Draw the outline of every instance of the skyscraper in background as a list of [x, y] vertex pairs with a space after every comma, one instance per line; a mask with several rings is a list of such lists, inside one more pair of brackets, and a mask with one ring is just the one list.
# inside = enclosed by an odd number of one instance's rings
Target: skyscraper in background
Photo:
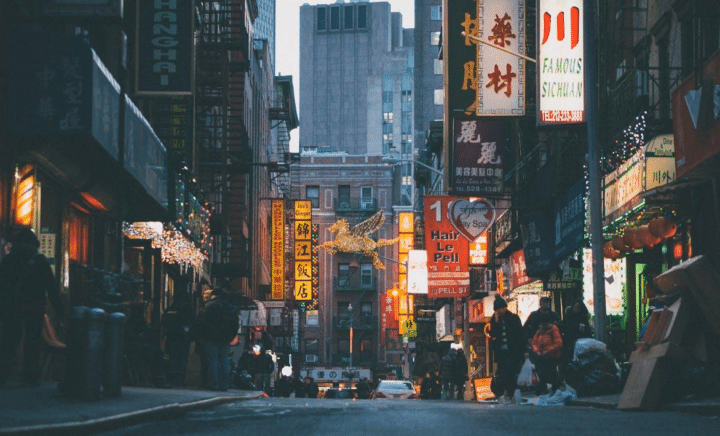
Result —
[[[413, 30], [402, 28], [402, 14], [392, 12], [388, 2], [339, 2], [324, 5], [302, 5], [300, 13], [300, 110], [303, 122], [300, 137], [300, 151], [333, 149], [355, 155], [377, 155], [402, 154], [411, 158], [413, 151], [413, 51]], [[412, 167], [408, 166], [408, 180], [411, 180]]]

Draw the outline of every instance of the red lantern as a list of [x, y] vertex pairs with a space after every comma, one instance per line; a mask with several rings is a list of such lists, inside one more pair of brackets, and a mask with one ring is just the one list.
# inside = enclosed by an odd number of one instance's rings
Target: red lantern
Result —
[[655, 236], [650, 232], [648, 224], [644, 226], [641, 226], [638, 230], [639, 238], [643, 245], [643, 246], [652, 248], [661, 241], [661, 238]]
[[681, 242], [678, 241], [674, 243], [673, 250], [673, 256], [675, 260], [679, 260], [682, 259], [683, 255], [683, 246]]
[[663, 238], [669, 238], [675, 235], [677, 228], [677, 223], [667, 217], [661, 216], [650, 221], [649, 226], [649, 230], [652, 235], [656, 237]]
[[612, 238], [612, 246], [616, 251], [621, 253], [627, 251], [628, 251], [628, 249], [625, 244], [624, 241], [623, 235], [614, 235]]
[[623, 237], [623, 241], [628, 248], [633, 249], [638, 249], [642, 248], [643, 244], [639, 237], [639, 228], [626, 228]]
[[622, 253], [614, 249], [614, 248], [611, 241], [607, 241], [604, 245], [604, 257], [611, 259], [617, 259], [621, 257], [622, 257]]

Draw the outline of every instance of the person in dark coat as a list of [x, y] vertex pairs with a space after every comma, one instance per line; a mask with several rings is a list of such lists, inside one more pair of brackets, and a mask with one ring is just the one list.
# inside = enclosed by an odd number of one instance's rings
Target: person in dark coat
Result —
[[565, 313], [561, 326], [561, 332], [563, 335], [563, 349], [561, 363], [563, 369], [573, 358], [575, 345], [578, 339], [583, 338], [588, 338], [592, 336], [592, 330], [590, 326], [588, 309], [582, 301], [576, 301]]
[[540, 297], [540, 307], [529, 315], [523, 327], [525, 336], [529, 342], [538, 330], [540, 326], [539, 316], [549, 315], [551, 322], [555, 325], [560, 326], [561, 322], [559, 314], [550, 310], [551, 302], [551, 297]]
[[[253, 364], [257, 388], [263, 391], [268, 395], [272, 395], [271, 384], [271, 376], [275, 369], [275, 363], [271, 355], [264, 351], [260, 345], [256, 345], [253, 347], [254, 357]], [[301, 385], [302, 381], [298, 380]]]
[[359, 399], [368, 399], [370, 395], [371, 389], [371, 388], [370, 384], [367, 378], [363, 378], [357, 385], [356, 387], [358, 398]]
[[456, 379], [457, 361], [455, 357], [454, 349], [450, 349], [443, 357], [440, 363], [440, 367], [442, 378], [442, 387], [441, 400], [449, 400], [453, 399], [455, 395], [454, 392]]
[[439, 369], [435, 369], [431, 375], [430, 394], [430, 399], [441, 399], [442, 391], [442, 377]]
[[33, 386], [39, 385], [41, 376], [40, 359], [46, 300], [49, 299], [57, 316], [62, 317], [62, 311], [58, 285], [47, 258], [38, 251], [40, 244], [38, 238], [31, 229], [22, 229], [16, 237], [10, 253], [3, 257], [0, 266], [0, 321], [2, 336], [0, 340], [0, 386], [4, 385], [12, 369], [18, 347], [25, 332], [22, 382], [26, 385]]
[[468, 366], [466, 357], [461, 346], [457, 346], [455, 350], [454, 357], [456, 361], [454, 375], [454, 383], [456, 391], [456, 400], [464, 400], [464, 393], [465, 383], [468, 379]]
[[170, 364], [170, 383], [174, 385], [184, 386], [190, 347], [192, 340], [192, 326], [194, 325], [195, 319], [191, 306], [186, 298], [178, 298], [166, 310], [162, 318], [162, 325], [164, 330], [165, 340], [165, 350], [169, 356]]
[[208, 368], [210, 387], [215, 390], [227, 390], [229, 383], [230, 360], [229, 356], [230, 344], [237, 334], [239, 326], [239, 320], [236, 308], [230, 303], [227, 291], [221, 288], [216, 288], [211, 292], [214, 298], [205, 306], [198, 316], [199, 336], [202, 342]]
[[517, 378], [524, 359], [527, 342], [520, 319], [516, 314], [508, 311], [506, 301], [497, 294], [494, 303], [494, 313], [491, 319], [489, 332], [495, 361], [498, 369], [496, 374], [498, 398], [502, 402], [510, 402], [512, 396], [517, 388]]
[[305, 391], [307, 395], [308, 398], [317, 398], [319, 393], [319, 388], [313, 377], [307, 376], [305, 378]]

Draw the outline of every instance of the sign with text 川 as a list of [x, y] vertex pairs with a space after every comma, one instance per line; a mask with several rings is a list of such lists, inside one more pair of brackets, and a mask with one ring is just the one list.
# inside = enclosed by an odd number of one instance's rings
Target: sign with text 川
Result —
[[492, 45], [477, 43], [477, 108], [476, 112], [478, 116], [521, 116], [525, 114], [525, 59], [499, 49], [525, 55], [525, 0], [477, 0], [477, 12], [479, 32], [477, 36]]
[[448, 196], [424, 196], [425, 233], [427, 254], [428, 280], [428, 298], [447, 298], [464, 297], [469, 295], [469, 290], [468, 239], [464, 236], [453, 226], [450, 216], [451, 204], [455, 201], [465, 199]]
[[561, 124], [585, 122], [584, 53], [583, 22], [583, 2], [576, 0], [538, 0], [537, 16], [538, 20], [538, 52], [537, 66], [538, 120], [539, 124]]

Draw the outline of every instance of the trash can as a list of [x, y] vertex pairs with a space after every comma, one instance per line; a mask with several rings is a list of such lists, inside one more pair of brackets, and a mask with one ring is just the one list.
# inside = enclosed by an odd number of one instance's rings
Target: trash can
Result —
[[66, 346], [66, 366], [64, 379], [58, 385], [61, 394], [72, 396], [79, 396], [81, 381], [81, 377], [84, 372], [83, 365], [84, 361], [83, 357], [83, 353], [86, 331], [84, 324], [86, 318], [86, 314], [91, 309], [83, 306], [75, 306], [70, 312], [67, 325]]
[[126, 317], [123, 312], [115, 312], [108, 315], [105, 328], [104, 349], [103, 376], [103, 394], [107, 397], [119, 397], [121, 394], [123, 359], [124, 353], [124, 328]]
[[106, 314], [104, 310], [97, 308], [93, 308], [86, 312], [84, 325], [86, 330], [85, 341], [83, 353], [83, 363], [84, 371], [82, 375], [80, 394], [82, 399], [89, 401], [100, 399], [102, 393], [103, 371], [103, 353], [105, 322]]

